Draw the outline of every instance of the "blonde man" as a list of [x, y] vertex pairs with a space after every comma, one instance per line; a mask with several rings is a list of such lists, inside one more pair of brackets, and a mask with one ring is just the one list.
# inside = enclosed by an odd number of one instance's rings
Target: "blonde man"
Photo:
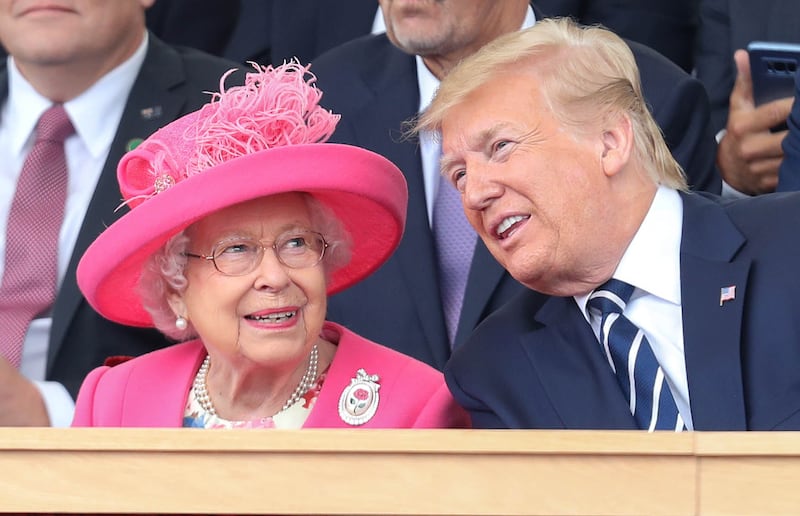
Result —
[[[499, 36], [530, 27], [545, 19], [545, 12], [528, 0], [380, 0], [387, 33], [350, 41], [313, 60], [312, 68], [325, 95], [321, 103], [343, 117], [331, 141], [365, 147], [390, 159], [403, 171], [409, 186], [408, 219], [401, 244], [389, 261], [367, 280], [329, 299], [329, 317], [379, 342], [441, 368], [479, 323], [523, 289], [493, 258], [460, 214], [457, 197], [451, 212], [450, 198], [440, 186], [438, 167], [440, 152], [436, 139], [427, 134], [418, 139], [401, 139], [407, 121], [426, 109], [440, 81], [456, 64]], [[628, 43], [642, 72], [643, 92], [678, 162], [685, 168], [692, 189], [718, 193], [722, 185], [712, 163], [716, 145], [709, 124], [707, 96], [701, 84], [654, 50], [633, 42]]]
[[[474, 427], [744, 430], [800, 429], [800, 330], [795, 322], [800, 305], [794, 293], [800, 286], [796, 265], [800, 252], [795, 229], [779, 221], [800, 219], [800, 197], [796, 193], [726, 203], [687, 191], [680, 167], [671, 158], [642, 98], [635, 62], [624, 41], [602, 28], [580, 27], [567, 20], [546, 20], [525, 31], [499, 38], [463, 62], [445, 78], [417, 129], [442, 131], [442, 174], [459, 189], [467, 218], [495, 258], [529, 290], [488, 318], [453, 356], [445, 368], [447, 382], [456, 399], [471, 412]], [[554, 296], [542, 303], [533, 290]]]

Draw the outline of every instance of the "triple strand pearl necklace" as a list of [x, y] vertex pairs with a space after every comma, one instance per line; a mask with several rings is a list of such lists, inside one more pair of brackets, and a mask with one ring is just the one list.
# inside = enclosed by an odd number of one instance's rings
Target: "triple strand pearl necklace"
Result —
[[[307, 369], [293, 393], [284, 404], [278, 413], [285, 411], [296, 403], [314, 384], [317, 378], [318, 358], [318, 345], [315, 343], [312, 348]], [[204, 411], [215, 417], [217, 414], [209, 395], [207, 388], [207, 375], [210, 365], [210, 356], [207, 354], [204, 360], [198, 371], [193, 384], [196, 399]]]

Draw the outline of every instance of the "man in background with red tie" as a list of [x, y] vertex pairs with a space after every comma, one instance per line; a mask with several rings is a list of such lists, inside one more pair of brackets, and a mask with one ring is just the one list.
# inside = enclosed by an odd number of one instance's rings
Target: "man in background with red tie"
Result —
[[0, 69], [0, 213], [0, 425], [67, 426], [71, 421], [75, 394], [86, 373], [111, 356], [140, 354], [169, 344], [158, 333], [114, 325], [96, 314], [80, 295], [75, 280], [75, 267], [86, 246], [108, 225], [124, 213], [116, 178], [116, 166], [121, 156], [163, 125], [200, 107], [219, 86], [219, 78], [237, 63], [165, 44], [145, 30], [145, 11], [156, 0], [64, 0], [57, 2], [0, 0], [0, 41], [10, 56]]

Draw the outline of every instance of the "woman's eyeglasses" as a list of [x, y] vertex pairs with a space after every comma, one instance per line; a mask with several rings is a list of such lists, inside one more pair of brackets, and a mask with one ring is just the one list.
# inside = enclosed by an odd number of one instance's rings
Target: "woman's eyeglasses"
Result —
[[204, 259], [212, 262], [217, 270], [221, 273], [230, 276], [241, 276], [253, 271], [260, 265], [266, 248], [272, 248], [279, 262], [290, 268], [298, 269], [312, 267], [318, 264], [322, 259], [328, 245], [322, 234], [311, 231], [293, 230], [281, 234], [270, 245], [256, 239], [241, 237], [226, 239], [214, 244], [209, 255], [186, 253], [187, 257]]

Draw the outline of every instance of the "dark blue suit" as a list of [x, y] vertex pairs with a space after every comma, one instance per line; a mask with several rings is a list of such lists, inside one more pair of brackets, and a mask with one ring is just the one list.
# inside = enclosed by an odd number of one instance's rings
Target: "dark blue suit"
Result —
[[[160, 332], [129, 327], [112, 323], [99, 315], [90, 307], [78, 289], [75, 272], [79, 259], [90, 243], [109, 225], [125, 213], [126, 209], [116, 210], [122, 201], [116, 176], [116, 167], [131, 140], [146, 137], [173, 120], [199, 108], [210, 100], [209, 91], [218, 91], [221, 74], [238, 64], [189, 49], [180, 49], [166, 45], [151, 34], [147, 54], [131, 91], [109, 153], [87, 210], [60, 290], [54, 305], [46, 374], [46, 379], [62, 383], [75, 396], [86, 374], [112, 355], [139, 355], [170, 344]], [[8, 75], [4, 65], [0, 71], [0, 99], [5, 102], [8, 95]], [[228, 84], [233, 84], [239, 76], [229, 78]]]
[[800, 72], [795, 75], [795, 98], [791, 113], [787, 121], [789, 131], [782, 143], [782, 148], [784, 153], [784, 157], [779, 170], [779, 180], [777, 188], [778, 191], [793, 191], [800, 190]]
[[[696, 430], [800, 430], [800, 279], [796, 265], [800, 262], [800, 244], [796, 229], [800, 221], [800, 192], [756, 197], [724, 205], [698, 194], [682, 194], [684, 210], [680, 260], [685, 358], [693, 423]], [[527, 290], [485, 321], [466, 344], [457, 350], [445, 369], [446, 380], [457, 401], [470, 411], [475, 428], [617, 429], [636, 429], [633, 417], [595, 335], [572, 298], [551, 298], [543, 303], [539, 295]], [[736, 298], [720, 306], [720, 288], [736, 285]]]
[[296, 58], [304, 65], [325, 51], [345, 42], [371, 32], [378, 7], [376, 0], [239, 0], [242, 5], [240, 18], [224, 55], [238, 61], [255, 61], [259, 63], [279, 65], [289, 59]]
[[[317, 74], [323, 95], [321, 104], [343, 116], [331, 140], [357, 145], [384, 155], [403, 171], [409, 187], [408, 219], [403, 240], [393, 257], [372, 276], [329, 300], [329, 318], [371, 339], [415, 357], [441, 369], [451, 354], [439, 294], [434, 242], [428, 219], [423, 183], [422, 167], [417, 142], [403, 140], [404, 122], [418, 114], [419, 96], [415, 58], [395, 48], [384, 34], [359, 38], [334, 49], [312, 62], [311, 71]], [[675, 155], [688, 172], [690, 183], [698, 188], [719, 192], [721, 183], [713, 167], [716, 145], [708, 124], [708, 102], [702, 86], [664, 57], [645, 47], [632, 43], [642, 74], [645, 95]], [[499, 266], [479, 240], [474, 256], [454, 346], [465, 341], [477, 324], [523, 288]]]

